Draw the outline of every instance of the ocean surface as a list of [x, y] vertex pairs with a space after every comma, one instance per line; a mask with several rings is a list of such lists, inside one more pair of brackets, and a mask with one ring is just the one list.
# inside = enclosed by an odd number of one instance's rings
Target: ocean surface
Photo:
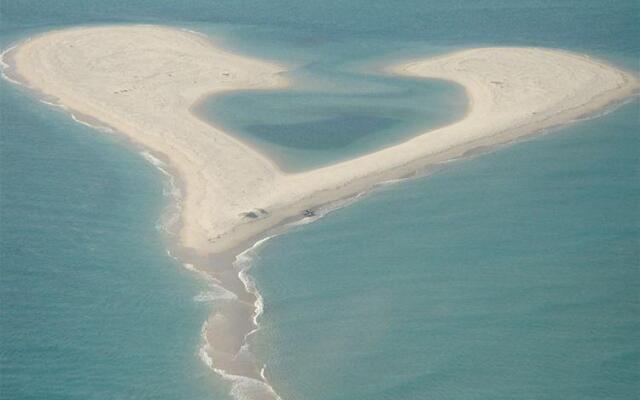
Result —
[[[353, 204], [268, 241], [254, 251], [251, 272], [266, 303], [260, 331], [253, 336], [252, 348], [267, 364], [267, 377], [284, 400], [471, 399], [635, 399], [640, 391], [640, 175], [639, 102], [635, 100], [611, 112], [475, 158], [451, 163], [426, 177], [385, 186]], [[0, 87], [0, 399], [232, 399], [229, 383], [216, 376], [199, 358], [201, 326], [216, 303], [216, 292], [167, 254], [162, 222], [171, 201], [169, 180], [139, 152], [116, 136], [75, 123], [67, 113], [43, 104], [22, 89], [2, 79]], [[636, 1], [496, 1], [215, 1], [46, 1], [0, 0], [0, 48], [37, 33], [66, 26], [108, 23], [158, 23], [211, 34], [225, 48], [289, 65], [296, 86], [290, 91], [232, 93], [207, 100], [197, 111], [272, 156], [285, 170], [303, 170], [361, 155], [461, 117], [467, 105], [460, 87], [442, 82], [392, 78], [379, 73], [381, 65], [473, 46], [542, 46], [584, 52], [637, 72], [640, 55], [640, 7]]]
[[582, 122], [562, 131], [519, 144], [491, 155], [455, 163], [427, 177], [386, 186], [350, 207], [341, 209], [316, 222], [270, 240], [255, 256], [253, 272], [265, 300], [264, 327], [258, 341], [271, 372], [271, 382], [290, 398], [315, 400], [336, 399], [630, 399], [637, 398], [640, 382], [638, 342], [640, 282], [638, 248], [640, 203], [637, 121], [638, 101], [598, 120]]

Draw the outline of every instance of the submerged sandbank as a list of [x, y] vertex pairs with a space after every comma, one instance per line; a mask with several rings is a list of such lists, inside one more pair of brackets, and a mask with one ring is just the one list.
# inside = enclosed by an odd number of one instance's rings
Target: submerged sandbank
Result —
[[190, 109], [205, 96], [231, 90], [284, 88], [288, 83], [281, 75], [285, 67], [229, 53], [199, 35], [177, 29], [145, 25], [76, 28], [47, 33], [20, 44], [9, 53], [12, 76], [78, 114], [107, 125], [166, 160], [181, 180], [184, 192], [178, 238], [189, 261], [199, 266], [219, 261], [211, 276], [237, 297], [218, 307], [203, 329], [208, 360], [224, 376], [252, 392], [253, 398], [278, 398], [268, 386], [263, 367], [246, 350], [247, 337], [257, 328], [256, 317], [261, 311], [261, 300], [242, 264], [242, 256], [233, 263], [234, 257], [267, 231], [288, 220], [302, 217], [305, 211], [364, 191], [381, 182], [409, 175], [415, 171], [580, 118], [627, 97], [638, 89], [638, 80], [630, 74], [588, 57], [563, 51], [529, 48], [486, 48], [466, 50], [432, 59], [420, 60], [390, 68], [387, 72], [453, 81], [464, 87], [470, 99], [469, 111], [461, 121], [417, 136], [407, 141], [358, 158], [303, 173], [286, 174], [273, 161], [216, 127], [203, 122]]

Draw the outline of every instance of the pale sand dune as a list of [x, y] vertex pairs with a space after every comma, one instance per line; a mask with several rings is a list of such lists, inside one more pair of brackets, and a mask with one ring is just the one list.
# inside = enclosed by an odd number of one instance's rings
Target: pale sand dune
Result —
[[[224, 251], [307, 209], [360, 192], [381, 181], [403, 176], [423, 167], [460, 156], [476, 148], [495, 145], [589, 114], [634, 93], [638, 87], [638, 80], [629, 74], [598, 61], [568, 52], [531, 48], [483, 48], [463, 51], [433, 59], [413, 62], [390, 69], [394, 73], [450, 80], [464, 86], [470, 98], [470, 106], [466, 117], [456, 123], [418, 136], [406, 142], [355, 159], [308, 172], [287, 175], [267, 158], [219, 129], [204, 122], [191, 113], [190, 107], [204, 96], [223, 91], [283, 87], [288, 83], [278, 74], [284, 67], [228, 53], [199, 35], [176, 29], [145, 25], [78, 28], [48, 33], [21, 44], [10, 55], [16, 74], [31, 87], [57, 99], [71, 109], [109, 125], [141, 145], [166, 157], [182, 180], [186, 192], [180, 237], [183, 245], [202, 254]], [[262, 208], [269, 213], [253, 219], [242, 214]]]

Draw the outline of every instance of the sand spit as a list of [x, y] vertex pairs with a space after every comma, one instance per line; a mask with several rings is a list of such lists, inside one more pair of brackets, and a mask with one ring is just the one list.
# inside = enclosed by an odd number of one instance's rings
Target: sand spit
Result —
[[172, 173], [179, 177], [182, 195], [178, 237], [183, 261], [190, 266], [218, 265], [205, 273], [227, 293], [203, 327], [203, 360], [232, 384], [237, 396], [255, 399], [279, 399], [267, 381], [264, 367], [248, 350], [248, 339], [257, 329], [262, 306], [260, 295], [247, 273], [247, 249], [272, 228], [305, 216], [311, 218], [320, 206], [364, 192], [382, 182], [400, 178], [426, 168], [590, 115], [639, 91], [638, 78], [605, 63], [571, 52], [533, 48], [485, 48], [465, 50], [433, 59], [419, 60], [388, 68], [385, 72], [453, 81], [464, 87], [470, 100], [468, 112], [460, 121], [364, 156], [311, 171], [289, 174], [282, 171], [268, 158], [218, 128], [202, 121], [190, 111], [201, 98], [225, 91], [281, 88], [289, 84], [281, 75], [285, 67], [229, 53], [202, 36], [185, 30], [147, 25], [85, 27], [51, 32], [30, 39], [3, 53], [3, 74], [32, 88], [74, 114], [109, 127], [166, 161]]

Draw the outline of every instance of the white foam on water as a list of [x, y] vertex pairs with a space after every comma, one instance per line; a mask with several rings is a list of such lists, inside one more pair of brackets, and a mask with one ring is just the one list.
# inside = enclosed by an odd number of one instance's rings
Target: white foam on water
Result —
[[209, 352], [211, 350], [211, 346], [207, 338], [208, 323], [209, 322], [205, 321], [201, 329], [201, 336], [203, 343], [199, 351], [199, 355], [202, 361], [210, 368], [214, 369], [213, 359], [210, 357]]
[[[211, 346], [207, 339], [208, 323], [204, 323], [202, 330], [203, 345], [200, 350], [200, 357], [205, 364], [225, 380], [231, 382], [230, 394], [237, 400], [252, 400], [257, 397], [262, 398], [268, 396], [276, 400], [282, 400], [269, 383], [266, 374], [266, 363], [261, 366], [259, 374], [261, 379], [257, 379], [230, 374], [215, 366], [215, 362], [210, 355]], [[249, 248], [237, 255], [233, 264], [238, 271], [238, 276], [248, 293], [254, 294], [255, 299], [252, 320], [254, 328], [244, 336], [243, 343], [234, 358], [254, 358], [249, 345], [248, 338], [260, 329], [259, 320], [264, 311], [264, 303], [263, 298], [249, 272], [253, 265], [257, 251], [265, 242], [278, 235], [272, 235], [259, 240]], [[292, 227], [313, 222], [336, 210], [352, 204], [369, 192], [363, 192], [349, 198], [331, 203], [315, 211], [315, 215], [298, 220], [286, 225], [286, 227]], [[185, 268], [196, 270], [191, 264], [185, 264]]]
[[[261, 366], [259, 374], [261, 379], [256, 379], [245, 376], [241, 376], [228, 373], [215, 365], [215, 360], [210, 356], [212, 348], [207, 338], [208, 323], [204, 322], [201, 333], [203, 344], [199, 351], [199, 356], [203, 363], [211, 369], [224, 380], [231, 383], [230, 395], [237, 400], [252, 400], [256, 398], [272, 398], [276, 400], [282, 400], [270, 384], [266, 374], [266, 363]], [[249, 248], [237, 255], [233, 264], [238, 271], [238, 276], [248, 293], [253, 294], [255, 298], [252, 319], [254, 329], [245, 334], [242, 345], [235, 355], [234, 359], [242, 358], [253, 359], [248, 340], [250, 336], [260, 330], [259, 320], [264, 311], [264, 302], [255, 282], [249, 273], [255, 259], [256, 253], [265, 242], [278, 235], [272, 235], [259, 240]], [[362, 192], [350, 198], [331, 203], [315, 211], [315, 215], [298, 220], [287, 225], [289, 227], [307, 224], [316, 221], [333, 211], [351, 204], [358, 200], [368, 192]], [[193, 299], [197, 301], [218, 300], [222, 298], [216, 294], [210, 295], [202, 294]], [[191, 264], [185, 263], [184, 267], [189, 270], [203, 275], [209, 280], [214, 279]], [[233, 295], [237, 299], [235, 295], [220, 286], [217, 286]], [[228, 298], [223, 295], [224, 300]]]
[[163, 162], [163, 161], [156, 157], [150, 152], [145, 150], [144, 150], [139, 153], [143, 156], [143, 158], [159, 169], [165, 174], [169, 175], [167, 171], [165, 169], [167, 164]]
[[200, 303], [211, 303], [223, 300], [237, 300], [238, 298], [236, 294], [222, 286], [220, 281], [204, 271], [197, 268], [192, 264], [188, 263], [183, 263], [182, 266], [187, 270], [200, 276], [200, 278], [208, 282], [208, 290], [204, 291], [193, 297], [193, 301]]
[[177, 233], [171, 228], [176, 225], [179, 220], [180, 216], [179, 212], [167, 212], [160, 217], [157, 222], [155, 226], [158, 231], [165, 232], [169, 234], [173, 234]]
[[167, 248], [166, 253], [170, 258], [171, 258], [177, 261], [179, 261], [177, 257], [173, 255], [171, 251], [168, 249]]
[[262, 381], [244, 376], [236, 375], [228, 373], [222, 369], [216, 368], [213, 358], [210, 356], [211, 346], [207, 338], [208, 324], [206, 321], [201, 328], [201, 335], [203, 344], [199, 350], [199, 356], [203, 363], [207, 366], [224, 380], [230, 382], [231, 386], [229, 394], [237, 400], [252, 400], [257, 397], [264, 398], [265, 395], [272, 397], [273, 400], [282, 400], [264, 378], [264, 366], [260, 374], [264, 381]]
[[184, 268], [192, 272], [199, 273], [201, 272], [197, 269], [196, 269], [194, 265], [189, 263], [184, 263], [182, 264]]
[[265, 395], [270, 396], [275, 400], [282, 400], [280, 396], [275, 393], [271, 386], [261, 381], [241, 376], [226, 374], [222, 374], [223, 378], [232, 382], [232, 387], [230, 394], [235, 398], [239, 400], [252, 400], [258, 397], [263, 398]]
[[185, 28], [181, 28], [182, 31], [197, 35], [206, 38], [208, 38], [209, 37], [205, 34], [201, 32], [196, 31]]
[[163, 161], [156, 157], [150, 152], [146, 150], [141, 150], [140, 155], [163, 174], [167, 178], [164, 182], [163, 189], [163, 195], [172, 199], [171, 205], [166, 208], [159, 219], [156, 223], [156, 229], [163, 232], [173, 235], [178, 233], [174, 230], [181, 218], [182, 204], [182, 192], [174, 175], [170, 173], [168, 165]]
[[398, 183], [403, 182], [412, 178], [413, 177], [407, 177], [403, 178], [399, 178], [391, 179], [385, 181], [379, 182], [381, 183], [376, 184], [376, 187], [382, 187], [395, 184]]
[[200, 269], [199, 269], [192, 264], [188, 263], [182, 263], [183, 267], [189, 271], [199, 275], [202, 279], [222, 288], [222, 287], [219, 281], [204, 271]]
[[11, 66], [5, 62], [4, 59], [5, 55], [17, 47], [17, 44], [14, 44], [4, 50], [0, 53], [0, 65], [2, 68], [3, 69], [9, 68]]
[[[73, 120], [78, 123], [88, 127], [99, 131], [105, 133], [113, 134], [114, 132], [112, 129], [106, 126], [102, 125], [96, 125], [88, 122], [76, 116], [73, 112], [69, 112], [70, 115]], [[54, 104], [54, 106], [61, 108], [68, 111], [67, 107], [66, 107], [62, 105], [58, 105]], [[46, 102], [50, 104], [52, 103]]]
[[212, 303], [216, 301], [223, 300], [237, 300], [238, 298], [234, 293], [228, 290], [221, 286], [212, 284], [207, 291], [194, 296], [193, 301], [201, 303]]
[[265, 375], [266, 368], [266, 364], [263, 364], [262, 369], [261, 367], [260, 374], [261, 378], [265, 381], [267, 381], [266, 374]]
[[17, 43], [7, 48], [0, 53], [0, 73], [2, 76], [2, 78], [12, 83], [17, 85], [24, 86], [24, 84], [23, 83], [13, 79], [7, 74], [6, 75], [5, 70], [9, 70], [10, 66], [9, 64], [5, 62], [5, 56], [11, 51], [17, 47]]
[[[92, 124], [80, 118], [68, 109], [65, 105], [40, 98], [39, 101], [44, 104], [61, 109], [69, 113], [69, 114], [74, 121], [88, 127], [102, 132], [111, 134], [114, 133], [113, 129], [107, 126]], [[17, 44], [3, 50], [0, 54], [0, 73], [3, 79], [20, 86], [25, 86], [25, 84], [10, 77], [5, 71], [9, 69], [10, 65], [5, 62], [5, 55], [17, 47]], [[32, 39], [30, 38], [25, 41], [29, 41]]]
[[[231, 383], [230, 395], [237, 400], [252, 400], [256, 398], [271, 398], [275, 400], [281, 400], [281, 398], [269, 384], [265, 378], [264, 365], [261, 369], [260, 374], [262, 380], [228, 373], [215, 365], [215, 360], [210, 356], [211, 346], [207, 339], [208, 323], [204, 322], [201, 332], [203, 344], [199, 352], [201, 360], [210, 368], [224, 380]], [[245, 335], [243, 344], [233, 358], [242, 358], [253, 359], [254, 357], [250, 350], [247, 340], [250, 335], [256, 332], [259, 328], [259, 318], [262, 314], [264, 309], [264, 305], [262, 297], [258, 290], [254, 281], [248, 274], [255, 256], [256, 250], [264, 243], [273, 236], [269, 236], [258, 241], [250, 248], [237, 255], [233, 265], [238, 271], [238, 275], [244, 286], [247, 292], [253, 294], [256, 299], [254, 303], [254, 311], [252, 316], [252, 320], [255, 328]], [[198, 270], [190, 264], [184, 268], [192, 270]]]
[[68, 110], [67, 107], [59, 103], [54, 102], [43, 99], [39, 99], [40, 102], [47, 105], [54, 107], [59, 108], [66, 111]]
[[8, 75], [4, 73], [4, 70], [2, 70], [1, 73], [2, 78], [12, 83], [17, 85], [24, 86], [22, 83], [9, 77]]
[[180, 198], [182, 197], [181, 191], [176, 182], [174, 177], [168, 170], [168, 165], [163, 161], [156, 157], [150, 152], [146, 150], [141, 150], [140, 154], [143, 158], [155, 167], [164, 175], [168, 178], [169, 187], [167, 191], [163, 191], [164, 195]]
[[256, 299], [254, 303], [254, 312], [252, 316], [252, 320], [255, 327], [252, 331], [245, 335], [245, 340], [251, 335], [259, 330], [259, 324], [258, 320], [264, 310], [264, 304], [263, 299], [252, 277], [248, 273], [252, 266], [256, 250], [263, 244], [274, 236], [268, 236], [258, 241], [251, 247], [236, 256], [234, 266], [239, 270], [238, 275], [244, 286], [247, 292], [253, 294]]

